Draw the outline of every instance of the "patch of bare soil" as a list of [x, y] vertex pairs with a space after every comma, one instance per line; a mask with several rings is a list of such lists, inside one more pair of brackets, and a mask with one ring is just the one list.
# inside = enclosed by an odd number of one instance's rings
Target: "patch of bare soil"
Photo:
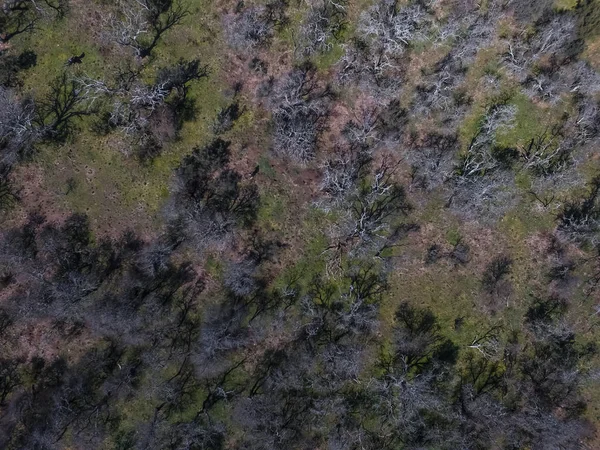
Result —
[[[58, 324], [50, 319], [38, 319], [17, 324], [12, 331], [11, 339], [17, 344], [13, 347], [20, 351], [14, 357], [29, 360], [34, 357], [40, 357], [47, 361], [51, 361], [61, 356], [66, 357], [69, 363], [74, 363], [93, 345], [94, 341], [87, 331], [79, 330], [75, 330], [72, 325]], [[68, 333], [74, 333], [70, 337]]]
[[56, 195], [47, 188], [44, 183], [44, 173], [43, 169], [33, 164], [29, 165], [22, 165], [15, 168], [13, 175], [14, 180], [18, 180], [20, 201], [18, 205], [18, 209], [11, 214], [11, 220], [3, 225], [7, 227], [16, 227], [24, 224], [30, 213], [35, 212], [44, 216], [51, 223], [61, 223], [73, 212], [56, 201]]

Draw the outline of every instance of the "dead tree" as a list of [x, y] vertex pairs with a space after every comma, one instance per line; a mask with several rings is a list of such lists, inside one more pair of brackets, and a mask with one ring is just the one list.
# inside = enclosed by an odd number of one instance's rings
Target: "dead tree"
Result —
[[90, 112], [85, 103], [86, 97], [81, 85], [74, 79], [69, 78], [66, 73], [62, 73], [50, 84], [50, 92], [39, 102], [37, 110], [37, 123], [42, 130], [42, 134], [45, 139], [61, 141], [66, 139], [73, 132], [74, 121], [90, 114]]
[[35, 105], [33, 101], [28, 98], [20, 102], [11, 90], [0, 87], [0, 103], [2, 106], [0, 109], [0, 164], [11, 167], [19, 161], [27, 158], [33, 149], [33, 145], [39, 136], [39, 133], [34, 124], [35, 118]]
[[[281, 30], [288, 24], [289, 20], [286, 14], [288, 5], [288, 0], [272, 0], [263, 6], [253, 6], [237, 10], [234, 14], [225, 17], [224, 27], [229, 44], [234, 48], [240, 51], [255, 48], [267, 47], [271, 42], [277, 30]], [[240, 2], [237, 6], [242, 6], [244, 2]]]
[[150, 56], [164, 34], [172, 28], [180, 24], [189, 12], [180, 0], [122, 0], [119, 5], [120, 11], [119, 16], [112, 16], [110, 23], [116, 42], [120, 45], [132, 48], [139, 58]]
[[330, 100], [333, 95], [328, 87], [320, 88], [316, 75], [315, 67], [308, 62], [296, 68], [285, 77], [276, 83], [270, 93], [269, 102], [273, 112], [272, 120], [273, 128], [273, 150], [277, 154], [305, 164], [314, 158], [317, 149], [319, 136], [325, 127], [325, 121], [329, 112]]
[[347, 0], [323, 0], [320, 5], [312, 6], [302, 24], [298, 41], [296, 44], [296, 49], [302, 57], [309, 57], [314, 54], [320, 52], [326, 52], [332, 49], [335, 40], [340, 38], [347, 25]]

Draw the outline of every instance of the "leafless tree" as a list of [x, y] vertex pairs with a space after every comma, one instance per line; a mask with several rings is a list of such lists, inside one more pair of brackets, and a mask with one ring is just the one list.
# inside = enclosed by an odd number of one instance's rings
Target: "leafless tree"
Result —
[[516, 204], [517, 199], [515, 194], [514, 175], [503, 167], [492, 152], [495, 139], [495, 134], [500, 128], [513, 126], [516, 108], [510, 105], [499, 105], [491, 108], [483, 119], [478, 130], [465, 153], [461, 155], [459, 162], [455, 167], [454, 174], [452, 178], [454, 189], [449, 201], [450, 206], [474, 218], [496, 220]]
[[228, 267], [224, 276], [224, 284], [234, 295], [242, 297], [250, 295], [257, 287], [257, 281], [253, 276], [258, 268], [254, 260], [249, 259], [245, 259], [240, 262], [230, 264]]
[[315, 280], [313, 290], [301, 302], [302, 311], [305, 321], [302, 326], [302, 333], [303, 339], [339, 344], [345, 339], [360, 336], [364, 339], [374, 333], [378, 326], [377, 315], [377, 306], [386, 287], [386, 281], [381, 275], [367, 266], [363, 269], [357, 269], [344, 275], [348, 283], [348, 287], [340, 292], [336, 292], [324, 280]]
[[411, 141], [408, 147], [402, 154], [411, 165], [411, 186], [427, 189], [436, 189], [451, 178], [454, 166], [454, 156], [457, 148], [458, 140], [456, 135], [439, 132], [431, 132], [421, 139], [416, 136], [411, 137]]
[[406, 376], [391, 374], [380, 380], [373, 380], [369, 385], [369, 390], [375, 398], [375, 412], [380, 417], [386, 417], [379, 432], [394, 436], [402, 436], [404, 440], [414, 439], [419, 432], [428, 427], [423, 412], [434, 410], [441, 414], [444, 407], [442, 400], [435, 391], [433, 384], [433, 376], [429, 374], [423, 375], [411, 380]]
[[[288, 4], [288, 0], [272, 0], [264, 6], [253, 6], [238, 10], [233, 14], [226, 16], [224, 20], [224, 27], [229, 44], [234, 48], [239, 51], [268, 46], [273, 38], [276, 31], [286, 26], [289, 20], [286, 14]], [[239, 5], [243, 5], [242, 1]]]
[[501, 330], [501, 326], [494, 326], [483, 333], [476, 335], [467, 347], [471, 349], [475, 350], [488, 360], [498, 361], [502, 356], [502, 344], [499, 337]]
[[107, 104], [109, 109], [108, 121], [111, 127], [120, 127], [127, 136], [136, 136], [148, 126], [150, 117], [157, 108], [163, 105], [170, 92], [164, 82], [156, 85], [146, 85], [137, 80], [136, 73], [124, 83], [120, 82], [110, 83], [104, 80], [91, 78], [86, 76], [77, 79], [85, 93], [90, 107]]
[[418, 4], [398, 8], [398, 2], [393, 0], [381, 0], [361, 17], [359, 24], [359, 29], [381, 54], [381, 56], [385, 61], [384, 65], [394, 65], [397, 58], [401, 56], [411, 44], [427, 39], [425, 31], [431, 20], [427, 12]]
[[373, 173], [362, 177], [359, 186], [337, 199], [336, 209], [341, 215], [328, 233], [332, 243], [325, 251], [330, 257], [328, 263], [328, 271], [340, 269], [344, 257], [379, 257], [384, 249], [392, 247], [408, 233], [414, 229], [414, 224], [402, 224], [402, 219], [406, 217], [412, 208], [406, 197], [405, 189], [394, 180], [397, 164], [389, 155], [384, 157]]
[[[556, 103], [560, 101], [562, 95], [574, 88], [573, 92], [579, 89], [577, 81], [571, 76], [575, 72], [585, 76], [582, 70], [582, 65], [578, 63], [578, 69], [574, 70], [568, 62], [571, 57], [570, 53], [575, 41], [575, 20], [568, 15], [558, 14], [549, 22], [541, 21], [534, 35], [529, 38], [519, 34], [506, 42], [507, 49], [504, 55], [504, 64], [518, 81], [523, 85], [524, 91], [529, 97], [543, 100], [552, 103]], [[588, 83], [591, 86], [598, 83]]]
[[11, 177], [12, 167], [8, 165], [4, 164], [0, 164], [0, 211], [5, 211], [10, 209], [19, 199], [19, 191], [15, 186]]
[[0, 44], [6, 43], [15, 37], [25, 33], [29, 33], [34, 31], [40, 22], [54, 18], [59, 19], [64, 18], [68, 11], [69, 7], [69, 0], [4, 0], [0, 5]]
[[544, 25], [534, 36], [529, 43], [531, 55], [534, 60], [545, 54], [550, 54], [555, 53], [567, 46], [574, 37], [576, 23], [572, 16], [561, 14], [557, 14], [552, 21]]
[[345, 53], [339, 63], [339, 78], [344, 83], [357, 82], [371, 92], [374, 90], [389, 94], [397, 92], [402, 80], [405, 62], [404, 54], [412, 45], [428, 40], [428, 29], [432, 24], [432, 17], [421, 5], [417, 3], [399, 8], [398, 2], [394, 0], [381, 0], [361, 15], [358, 25], [359, 37], [349, 44], [345, 44]]
[[35, 104], [30, 100], [25, 99], [20, 101], [12, 91], [4, 87], [0, 87], [0, 122], [0, 164], [7, 166], [12, 166], [29, 155], [32, 150], [33, 145], [39, 136], [34, 124], [35, 114]]
[[564, 203], [562, 209], [558, 214], [558, 233], [568, 239], [581, 243], [590, 242], [595, 245], [598, 241], [598, 232], [600, 229], [600, 208], [598, 204], [598, 196], [600, 192], [600, 177], [595, 177], [589, 185], [587, 191], [582, 198], [578, 198], [572, 199]]
[[109, 18], [109, 23], [114, 39], [119, 45], [132, 48], [136, 56], [140, 58], [150, 56], [164, 34], [172, 28], [180, 24], [189, 12], [180, 0], [121, 0], [118, 6], [119, 12]]
[[356, 221], [354, 228], [350, 235], [362, 239], [367, 239], [378, 235], [389, 226], [388, 220], [398, 214], [406, 214], [411, 208], [405, 199], [405, 195], [402, 187], [393, 180], [395, 165], [385, 158], [376, 170], [370, 186], [356, 198], [353, 210]]
[[509, 127], [514, 126], [514, 120], [516, 113], [516, 107], [511, 105], [500, 105], [491, 108], [483, 119], [481, 124], [475, 135], [472, 139], [466, 152], [462, 156], [459, 164], [456, 169], [458, 180], [460, 182], [491, 172], [499, 167], [499, 163], [492, 153], [492, 148], [497, 130], [503, 127]]
[[107, 81], [86, 76], [79, 77], [77, 80], [85, 94], [88, 109], [97, 108], [104, 113], [99, 117], [100, 126], [109, 128], [107, 132], [117, 127], [132, 140], [134, 145], [138, 150], [138, 156], [143, 159], [150, 159], [160, 152], [164, 141], [174, 137], [182, 122], [183, 110], [190, 105], [187, 96], [191, 82], [208, 77], [209, 71], [208, 66], [202, 65], [198, 59], [190, 61], [181, 60], [173, 66], [168, 66], [159, 70], [153, 83], [147, 84], [139, 80], [139, 71], [126, 67], [120, 69]]
[[600, 92], [600, 74], [587, 63], [582, 61], [579, 61], [572, 66], [568, 65], [561, 67], [561, 77], [565, 80], [564, 84], [569, 86], [570, 92], [583, 94], [586, 97], [592, 97]]
[[561, 126], [556, 126], [551, 128], [547, 128], [532, 139], [526, 147], [521, 150], [521, 157], [523, 160], [523, 167], [532, 173], [537, 176], [548, 176], [566, 169], [572, 162], [572, 158], [570, 150], [563, 141], [563, 131]]
[[458, 76], [453, 76], [447, 69], [443, 69], [431, 77], [430, 83], [424, 84], [418, 87], [418, 94], [419, 98], [416, 104], [417, 114], [429, 116], [431, 112], [442, 111], [454, 106], [454, 99], [453, 95], [455, 87], [462, 82], [462, 77]]
[[175, 231], [180, 239], [187, 239], [200, 250], [213, 246], [222, 246], [227, 245], [236, 226], [246, 226], [252, 223], [255, 217], [259, 201], [258, 189], [254, 183], [244, 181], [239, 173], [228, 167], [230, 155], [230, 142], [217, 139], [203, 148], [197, 148], [183, 160], [177, 171], [172, 198], [167, 207], [167, 213], [171, 220]]
[[600, 104], [587, 98], [578, 104], [577, 115], [574, 119], [577, 132], [577, 137], [580, 143], [584, 143], [596, 137], [600, 134], [600, 108]]
[[322, 88], [318, 83], [314, 66], [307, 64], [303, 64], [278, 81], [272, 89], [269, 99], [272, 108], [273, 140], [273, 151], [277, 154], [305, 164], [314, 158], [317, 149], [320, 133], [325, 129], [325, 122], [329, 109], [332, 94], [328, 87]]
[[273, 150], [278, 155], [283, 156], [302, 163], [306, 163], [314, 158], [320, 132], [323, 128], [323, 123], [326, 116], [326, 111], [320, 104], [306, 104], [302, 102], [284, 103], [275, 110], [273, 114]]
[[240, 106], [240, 102], [234, 99], [234, 101], [226, 107], [221, 109], [218, 114], [214, 124], [213, 125], [213, 130], [216, 135], [222, 134], [232, 129], [235, 123], [244, 113], [246, 109], [244, 106]]
[[36, 120], [42, 131], [44, 138], [55, 140], [64, 140], [72, 133], [75, 120], [79, 119], [90, 114], [90, 110], [86, 106], [86, 101], [85, 92], [76, 79], [71, 78], [65, 71], [50, 84], [50, 92], [42, 99], [38, 103], [36, 110], [37, 115]]
[[19, 370], [23, 363], [23, 361], [16, 359], [10, 359], [0, 358], [0, 404], [5, 405], [5, 401], [9, 395], [16, 388], [22, 384], [22, 378]]
[[57, 19], [61, 19], [65, 17], [69, 11], [70, 7], [70, 0], [43, 0], [43, 2], [49, 9], [53, 11]]
[[296, 45], [296, 52], [299, 52], [300, 56], [307, 57], [319, 52], [327, 52], [333, 47], [335, 39], [339, 38], [346, 25], [347, 5], [347, 0], [321, 0], [316, 4], [312, 4], [308, 13], [301, 26], [300, 31]]
[[492, 11], [483, 14], [475, 12], [464, 15], [455, 19], [459, 25], [458, 38], [452, 43], [454, 44], [451, 53], [454, 63], [459, 67], [466, 67], [469, 63], [473, 61], [479, 50], [490, 45], [495, 36], [495, 30], [498, 22], [502, 15], [502, 8], [492, 7]]
[[230, 45], [239, 50], [245, 50], [249, 48], [264, 46], [272, 39], [274, 31], [273, 25], [268, 22], [265, 15], [265, 10], [258, 7], [248, 8], [234, 16], [226, 19], [225, 30], [226, 28]]
[[356, 194], [357, 185], [359, 180], [363, 178], [370, 162], [371, 158], [370, 152], [362, 147], [357, 145], [352, 145], [347, 148], [343, 147], [339, 147], [334, 151], [332, 156], [325, 161], [322, 166], [323, 174], [321, 189], [330, 196], [334, 205], [345, 201], [348, 197]]
[[516, 207], [519, 201], [518, 190], [515, 183], [514, 174], [506, 170], [497, 170], [483, 177], [462, 180], [454, 186], [447, 203], [450, 208], [460, 214], [472, 220], [477, 220], [482, 222], [493, 223], [502, 218], [507, 212]]

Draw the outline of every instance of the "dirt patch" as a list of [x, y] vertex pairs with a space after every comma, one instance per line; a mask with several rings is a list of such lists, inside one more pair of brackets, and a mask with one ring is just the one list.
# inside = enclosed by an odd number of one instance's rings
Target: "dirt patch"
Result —
[[19, 327], [12, 330], [12, 337], [18, 344], [14, 346], [20, 352], [13, 357], [22, 358], [26, 360], [30, 360], [34, 357], [40, 357], [47, 361], [51, 361], [61, 356], [66, 358], [69, 363], [74, 363], [93, 345], [94, 341], [88, 333], [82, 329], [81, 333], [69, 339], [65, 339], [64, 333], [71, 331], [57, 324], [51, 319], [39, 319], [20, 324]]
[[40, 167], [34, 164], [17, 166], [13, 173], [14, 180], [18, 181], [20, 201], [15, 212], [11, 214], [11, 220], [5, 224], [9, 227], [17, 227], [23, 225], [27, 219], [30, 213], [35, 212], [45, 216], [49, 223], [62, 223], [71, 213], [68, 208], [56, 201], [56, 193], [52, 192], [45, 184], [45, 179], [44, 170]]

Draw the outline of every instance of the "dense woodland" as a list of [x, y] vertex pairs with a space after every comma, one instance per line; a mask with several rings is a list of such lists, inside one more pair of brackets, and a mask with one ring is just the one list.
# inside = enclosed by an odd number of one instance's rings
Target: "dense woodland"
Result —
[[173, 450], [280, 449], [367, 450], [600, 449], [600, 54], [600, 1], [587, 0], [0, 0], [0, 448], [9, 450], [166, 449]]

